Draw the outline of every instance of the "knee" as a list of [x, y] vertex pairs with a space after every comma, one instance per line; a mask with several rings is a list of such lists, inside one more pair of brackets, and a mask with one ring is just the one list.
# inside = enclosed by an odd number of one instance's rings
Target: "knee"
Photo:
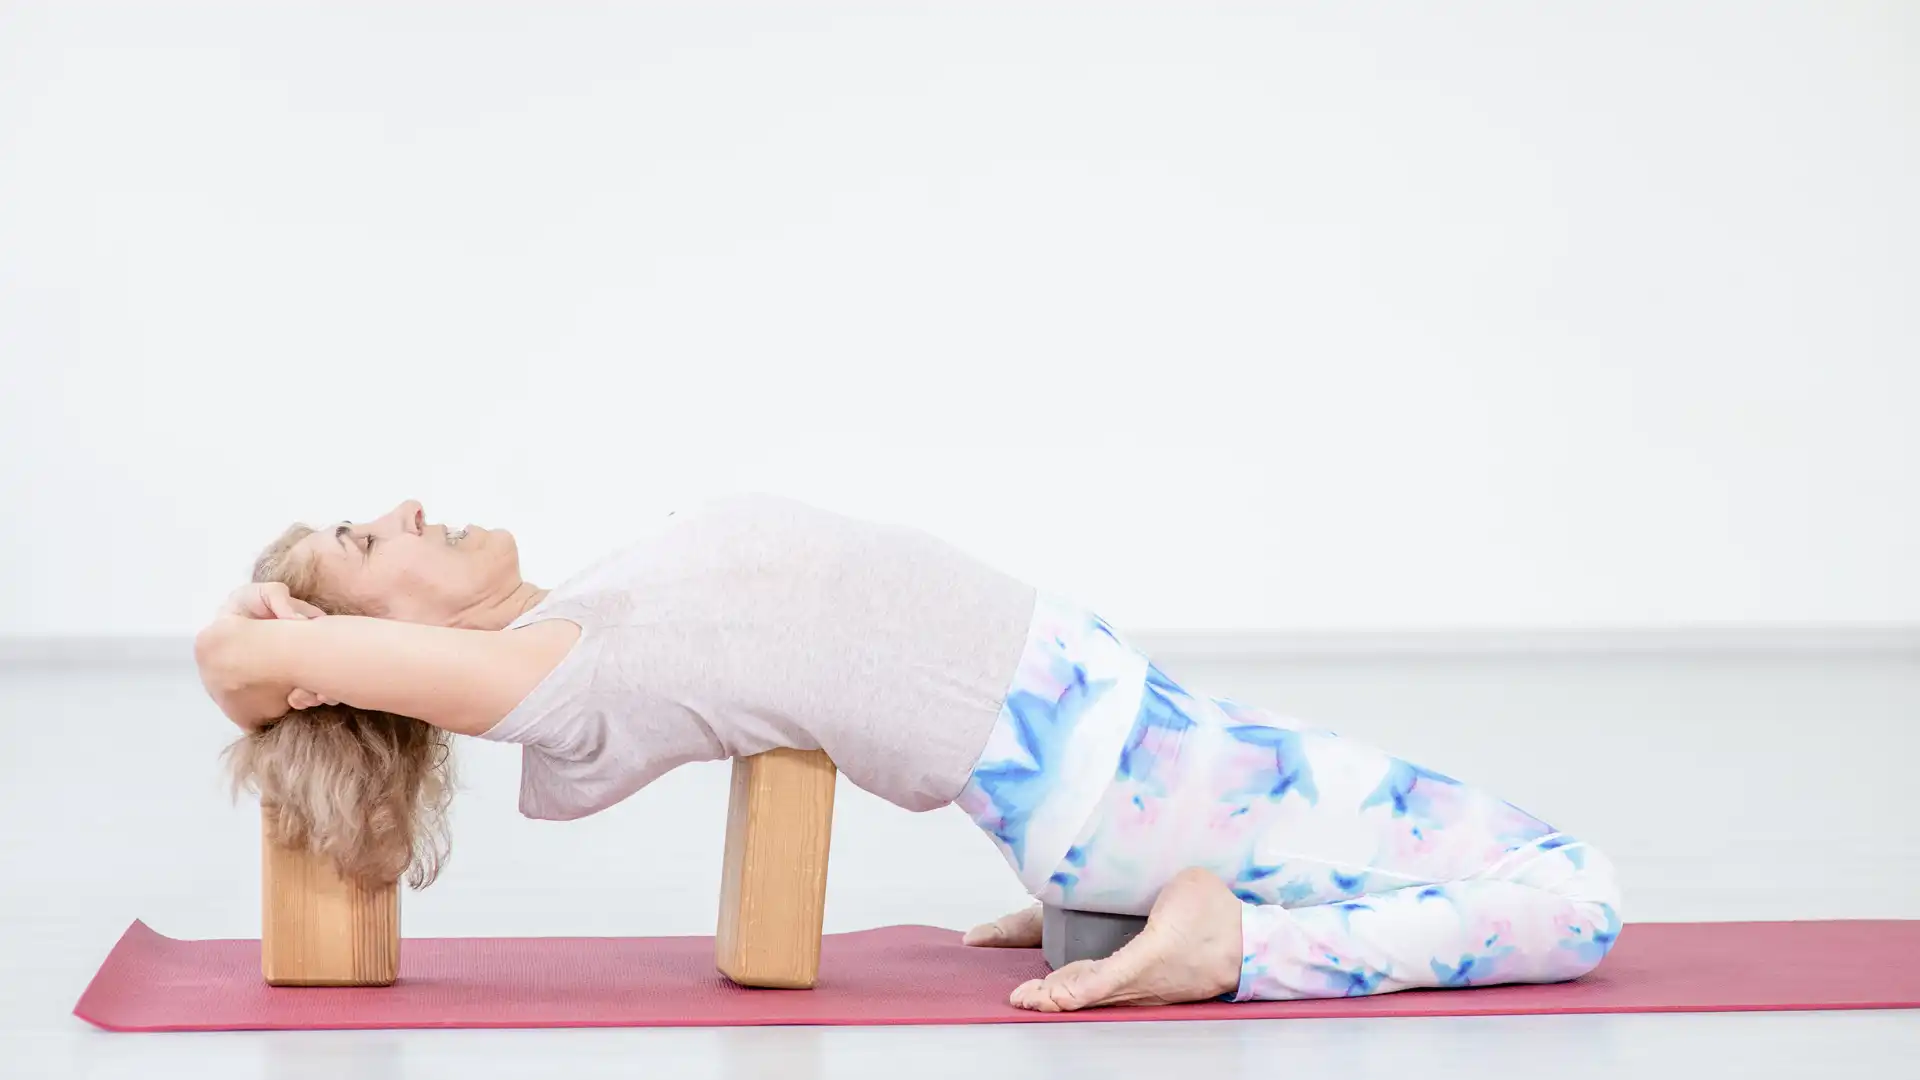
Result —
[[1617, 913], [1621, 908], [1621, 892], [1616, 867], [1612, 860], [1600, 849], [1588, 846], [1583, 849], [1582, 862], [1575, 885], [1575, 890], [1584, 900], [1605, 905]]
[[1601, 850], [1582, 840], [1560, 837], [1541, 848], [1536, 856], [1525, 861], [1510, 880], [1552, 893], [1568, 901], [1585, 905], [1599, 905], [1617, 914], [1622, 908], [1620, 887], [1614, 862]]
[[1596, 969], [1616, 943], [1623, 924], [1615, 907], [1603, 902], [1580, 902], [1575, 905], [1577, 916], [1572, 921], [1560, 946], [1572, 956], [1568, 978], [1578, 978]]
[[1568, 839], [1547, 848], [1521, 872], [1519, 883], [1543, 890], [1557, 899], [1557, 912], [1552, 921], [1552, 941], [1548, 948], [1544, 973], [1550, 981], [1578, 978], [1596, 969], [1616, 943], [1623, 924], [1620, 889], [1613, 863], [1602, 851], [1582, 841]]
[[1614, 946], [1623, 927], [1621, 891], [1614, 864], [1601, 850], [1588, 846], [1583, 849], [1580, 868], [1566, 892], [1573, 900], [1577, 914], [1570, 929], [1570, 939], [1567, 943], [1576, 955], [1582, 976], [1597, 967]]

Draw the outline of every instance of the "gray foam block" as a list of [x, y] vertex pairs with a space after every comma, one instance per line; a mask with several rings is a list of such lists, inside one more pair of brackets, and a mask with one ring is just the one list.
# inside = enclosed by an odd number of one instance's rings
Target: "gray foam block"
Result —
[[1042, 951], [1049, 966], [1055, 969], [1078, 960], [1103, 958], [1112, 954], [1137, 935], [1146, 924], [1146, 917], [1074, 910], [1043, 904], [1043, 930]]

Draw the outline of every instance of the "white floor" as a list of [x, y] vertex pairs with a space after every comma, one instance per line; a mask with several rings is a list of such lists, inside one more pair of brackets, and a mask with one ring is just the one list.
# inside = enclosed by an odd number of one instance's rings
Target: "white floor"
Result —
[[[1033, 1076], [1481, 1076], [1549, 1070], [1556, 1077], [1911, 1075], [1920, 1055], [1920, 1012], [1300, 1021], [948, 1028], [110, 1035], [72, 1018], [70, 1008], [101, 958], [133, 917], [177, 937], [255, 936], [258, 924], [253, 812], [221, 795], [215, 756], [230, 733], [186, 670], [161, 666], [34, 668], [0, 670], [0, 1077], [285, 1077], [766, 1076]], [[1294, 711], [1482, 785], [1611, 850], [1627, 882], [1630, 919], [1920, 917], [1920, 838], [1907, 796], [1920, 735], [1920, 655], [1334, 660], [1280, 664], [1168, 662], [1193, 687]], [[726, 770], [719, 766], [685, 769], [605, 815], [572, 824], [526, 822], [514, 815], [512, 751], [465, 745], [454, 865], [439, 885], [404, 900], [408, 935], [705, 933], [712, 923]], [[963, 926], [1019, 904], [1021, 895], [992, 851], [955, 812], [907, 816], [843, 786], [829, 899], [830, 931], [901, 921]]]

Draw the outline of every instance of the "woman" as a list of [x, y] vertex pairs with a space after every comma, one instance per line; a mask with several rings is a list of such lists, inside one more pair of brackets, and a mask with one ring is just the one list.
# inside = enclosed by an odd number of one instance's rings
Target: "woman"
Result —
[[[1126, 1003], [1303, 998], [1577, 978], [1601, 961], [1620, 928], [1611, 864], [1597, 851], [1494, 797], [1371, 748], [1242, 704], [1181, 688], [1096, 616], [1008, 577], [922, 532], [857, 520], [777, 497], [741, 495], [672, 516], [658, 535], [616, 553], [549, 593], [522, 581], [511, 534], [431, 525], [412, 501], [369, 523], [289, 530], [260, 557], [253, 578], [196, 640], [203, 682], [227, 715], [252, 733], [235, 747], [235, 778], [259, 791], [281, 840], [326, 853], [351, 877], [425, 885], [443, 856], [448, 733], [521, 744], [523, 814], [565, 820], [604, 810], [677, 765], [787, 747], [826, 750], [850, 781], [910, 811], [957, 804], [985, 830], [1035, 898], [1058, 906], [1149, 915], [1143, 934], [1109, 959], [1073, 964], [1012, 990], [1013, 1005], [1044, 1012]], [[1037, 906], [968, 932], [970, 946], [1034, 947], [1041, 936]]]

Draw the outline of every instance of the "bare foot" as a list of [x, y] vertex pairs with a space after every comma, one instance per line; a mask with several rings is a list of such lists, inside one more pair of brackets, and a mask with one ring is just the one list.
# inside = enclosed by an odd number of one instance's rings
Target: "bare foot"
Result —
[[1110, 957], [1094, 961], [1078, 961], [1016, 988], [1009, 998], [1013, 1006], [1043, 1012], [1060, 1012], [1107, 1005], [1153, 1005], [1208, 1000], [1238, 988], [1241, 966], [1241, 903], [1222, 880], [1204, 870], [1184, 870], [1162, 889], [1149, 914], [1147, 925], [1137, 937]]
[[963, 944], [969, 946], [1016, 948], [1038, 948], [1042, 943], [1042, 908], [1038, 905], [1004, 916], [994, 922], [977, 926], [964, 935]]

